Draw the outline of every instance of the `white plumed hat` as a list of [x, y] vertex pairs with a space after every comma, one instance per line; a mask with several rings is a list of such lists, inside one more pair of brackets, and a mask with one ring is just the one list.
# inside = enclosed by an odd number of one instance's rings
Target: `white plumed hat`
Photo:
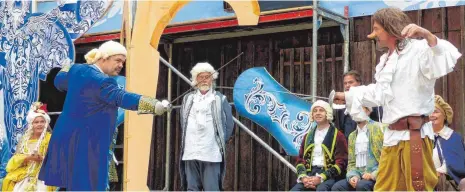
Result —
[[212, 65], [206, 62], [200, 62], [202, 63], [197, 63], [192, 69], [190, 73], [191, 73], [192, 79], [192, 84], [195, 85], [197, 84], [196, 78], [197, 80], [197, 75], [203, 72], [208, 72], [212, 74], [213, 79], [217, 79], [218, 77], [218, 73], [216, 73], [216, 72]]
[[99, 59], [105, 59], [111, 56], [116, 55], [122, 55], [126, 56], [127, 55], [127, 51], [125, 47], [121, 44], [117, 42], [113, 41], [108, 41], [104, 43], [97, 49], [93, 49], [86, 54], [85, 57], [86, 61], [88, 64], [92, 64], [96, 63]]
[[326, 102], [322, 100], [317, 100], [317, 101], [313, 103], [311, 108], [309, 117], [310, 121], [314, 122], [313, 117], [313, 109], [316, 107], [321, 107], [325, 109], [326, 113], [327, 120], [330, 122], [332, 122], [333, 118], [333, 110], [329, 104], [329, 103]]
[[29, 124], [33, 124], [31, 123], [38, 117], [42, 117], [46, 120], [47, 124], [49, 124], [51, 120], [49, 115], [47, 113], [46, 105], [43, 104], [39, 102], [34, 102], [36, 103], [33, 103], [28, 112], [26, 119]]

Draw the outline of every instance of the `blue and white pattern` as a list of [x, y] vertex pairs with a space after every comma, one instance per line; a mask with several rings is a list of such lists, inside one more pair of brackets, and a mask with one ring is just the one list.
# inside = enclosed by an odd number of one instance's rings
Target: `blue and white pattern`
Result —
[[[378, 9], [389, 7], [397, 7], [405, 11], [424, 9], [429, 9], [443, 7], [458, 6], [465, 5], [465, 0], [351, 0], [347, 1], [339, 0], [326, 0], [322, 1], [319, 1], [319, 6], [339, 14], [343, 15], [345, 6], [349, 6], [349, 18], [371, 15]], [[225, 12], [223, 8], [223, 1], [201, 0], [191, 1], [191, 2], [183, 7], [182, 10], [177, 13], [171, 21], [170, 24], [190, 22], [201, 20], [206, 20], [224, 17], [234, 16], [235, 13]], [[117, 31], [121, 29], [122, 18], [122, 10], [123, 0], [115, 0], [114, 5], [109, 11], [109, 13], [91, 28], [88, 32], [90, 34], [105, 33]], [[38, 9], [43, 12], [50, 10], [50, 6], [55, 2], [43, 1], [38, 1]], [[299, 6], [303, 4], [295, 3], [295, 6]], [[197, 11], [202, 9], [202, 12]]]
[[311, 104], [292, 94], [274, 80], [265, 68], [260, 67], [258, 68], [252, 68], [247, 70], [240, 75], [235, 84], [233, 93], [235, 106], [237, 110], [241, 115], [246, 117], [260, 125], [273, 135], [282, 146], [288, 155], [297, 156], [304, 136], [312, 125], [309, 119], [309, 112]]
[[[7, 143], [8, 148], [2, 147], [0, 154], [4, 157], [9, 157], [15, 150], [16, 144], [26, 128], [26, 116], [30, 105], [38, 99], [39, 79], [45, 80], [48, 73], [52, 68], [61, 68], [62, 64], [74, 61], [75, 55], [73, 41], [85, 33], [106, 11], [111, 4], [111, 1], [100, 0], [78, 1], [62, 1], [60, 6], [45, 14], [41, 13], [31, 13], [31, 1], [27, 0], [17, 1], [0, 1], [0, 54], [1, 92], [0, 99], [3, 109], [0, 113], [0, 126], [4, 128], [6, 139], [0, 140]], [[0, 167], [0, 179], [6, 174], [4, 169], [9, 158], [3, 158]], [[6, 146], [1, 142], [0, 146]]]

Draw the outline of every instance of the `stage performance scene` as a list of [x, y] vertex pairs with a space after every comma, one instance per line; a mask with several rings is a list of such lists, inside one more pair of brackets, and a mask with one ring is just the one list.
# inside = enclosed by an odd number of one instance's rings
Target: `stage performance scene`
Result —
[[462, 56], [465, 51], [465, 1], [453, 0], [410, 1], [406, 0], [331, 1], [199, 0], [142, 1], [108, 0], [4, 0], [0, 4], [0, 191], [330, 191], [465, 191], [465, 61]]

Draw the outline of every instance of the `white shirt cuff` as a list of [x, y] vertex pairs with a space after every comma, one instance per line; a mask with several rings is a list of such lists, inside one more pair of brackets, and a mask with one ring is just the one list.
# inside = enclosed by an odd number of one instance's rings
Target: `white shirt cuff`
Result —
[[307, 176], [299, 176], [297, 179], [297, 183], [302, 183], [301, 179], [305, 177], [309, 177]]
[[320, 178], [321, 181], [320, 184], [324, 182], [324, 180], [322, 176], [320, 176], [317, 172], [316, 176]]
[[443, 52], [443, 48], [444, 46], [442, 40], [437, 37], [436, 38], [437, 42], [435, 46], [431, 47], [430, 47], [434, 54], [435, 55], [441, 55]]

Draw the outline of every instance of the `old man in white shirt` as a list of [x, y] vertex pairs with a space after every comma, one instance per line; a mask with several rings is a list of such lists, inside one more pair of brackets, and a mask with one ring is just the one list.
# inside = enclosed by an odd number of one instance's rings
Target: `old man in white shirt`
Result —
[[231, 109], [226, 97], [214, 89], [214, 80], [218, 77], [217, 73], [209, 63], [198, 63], [193, 68], [191, 72], [193, 83], [196, 87], [196, 90], [187, 94], [183, 99], [181, 111], [181, 118], [182, 137], [181, 150], [180, 171], [182, 188], [191, 191], [219, 191], [223, 189], [222, 186], [225, 174], [226, 144], [232, 134], [234, 125]]
[[400, 190], [404, 191], [421, 190], [432, 191], [438, 180], [432, 158], [432, 154], [434, 134], [432, 130], [424, 127], [425, 119], [434, 111], [434, 86], [437, 79], [452, 71], [458, 59], [461, 55], [453, 45], [447, 41], [438, 38], [429, 31], [411, 23], [409, 17], [398, 8], [385, 8], [377, 11], [372, 18], [372, 26], [373, 32], [368, 37], [376, 40], [377, 46], [386, 50], [385, 54], [381, 56], [375, 75], [376, 83], [365, 86], [353, 87], [345, 93], [340, 92], [335, 94], [335, 100], [345, 101], [347, 112], [352, 116], [362, 115], [362, 106], [370, 107], [383, 106], [383, 123], [391, 124], [384, 134], [384, 141], [377, 180], [382, 182], [377, 182], [374, 191], [387, 191]]

